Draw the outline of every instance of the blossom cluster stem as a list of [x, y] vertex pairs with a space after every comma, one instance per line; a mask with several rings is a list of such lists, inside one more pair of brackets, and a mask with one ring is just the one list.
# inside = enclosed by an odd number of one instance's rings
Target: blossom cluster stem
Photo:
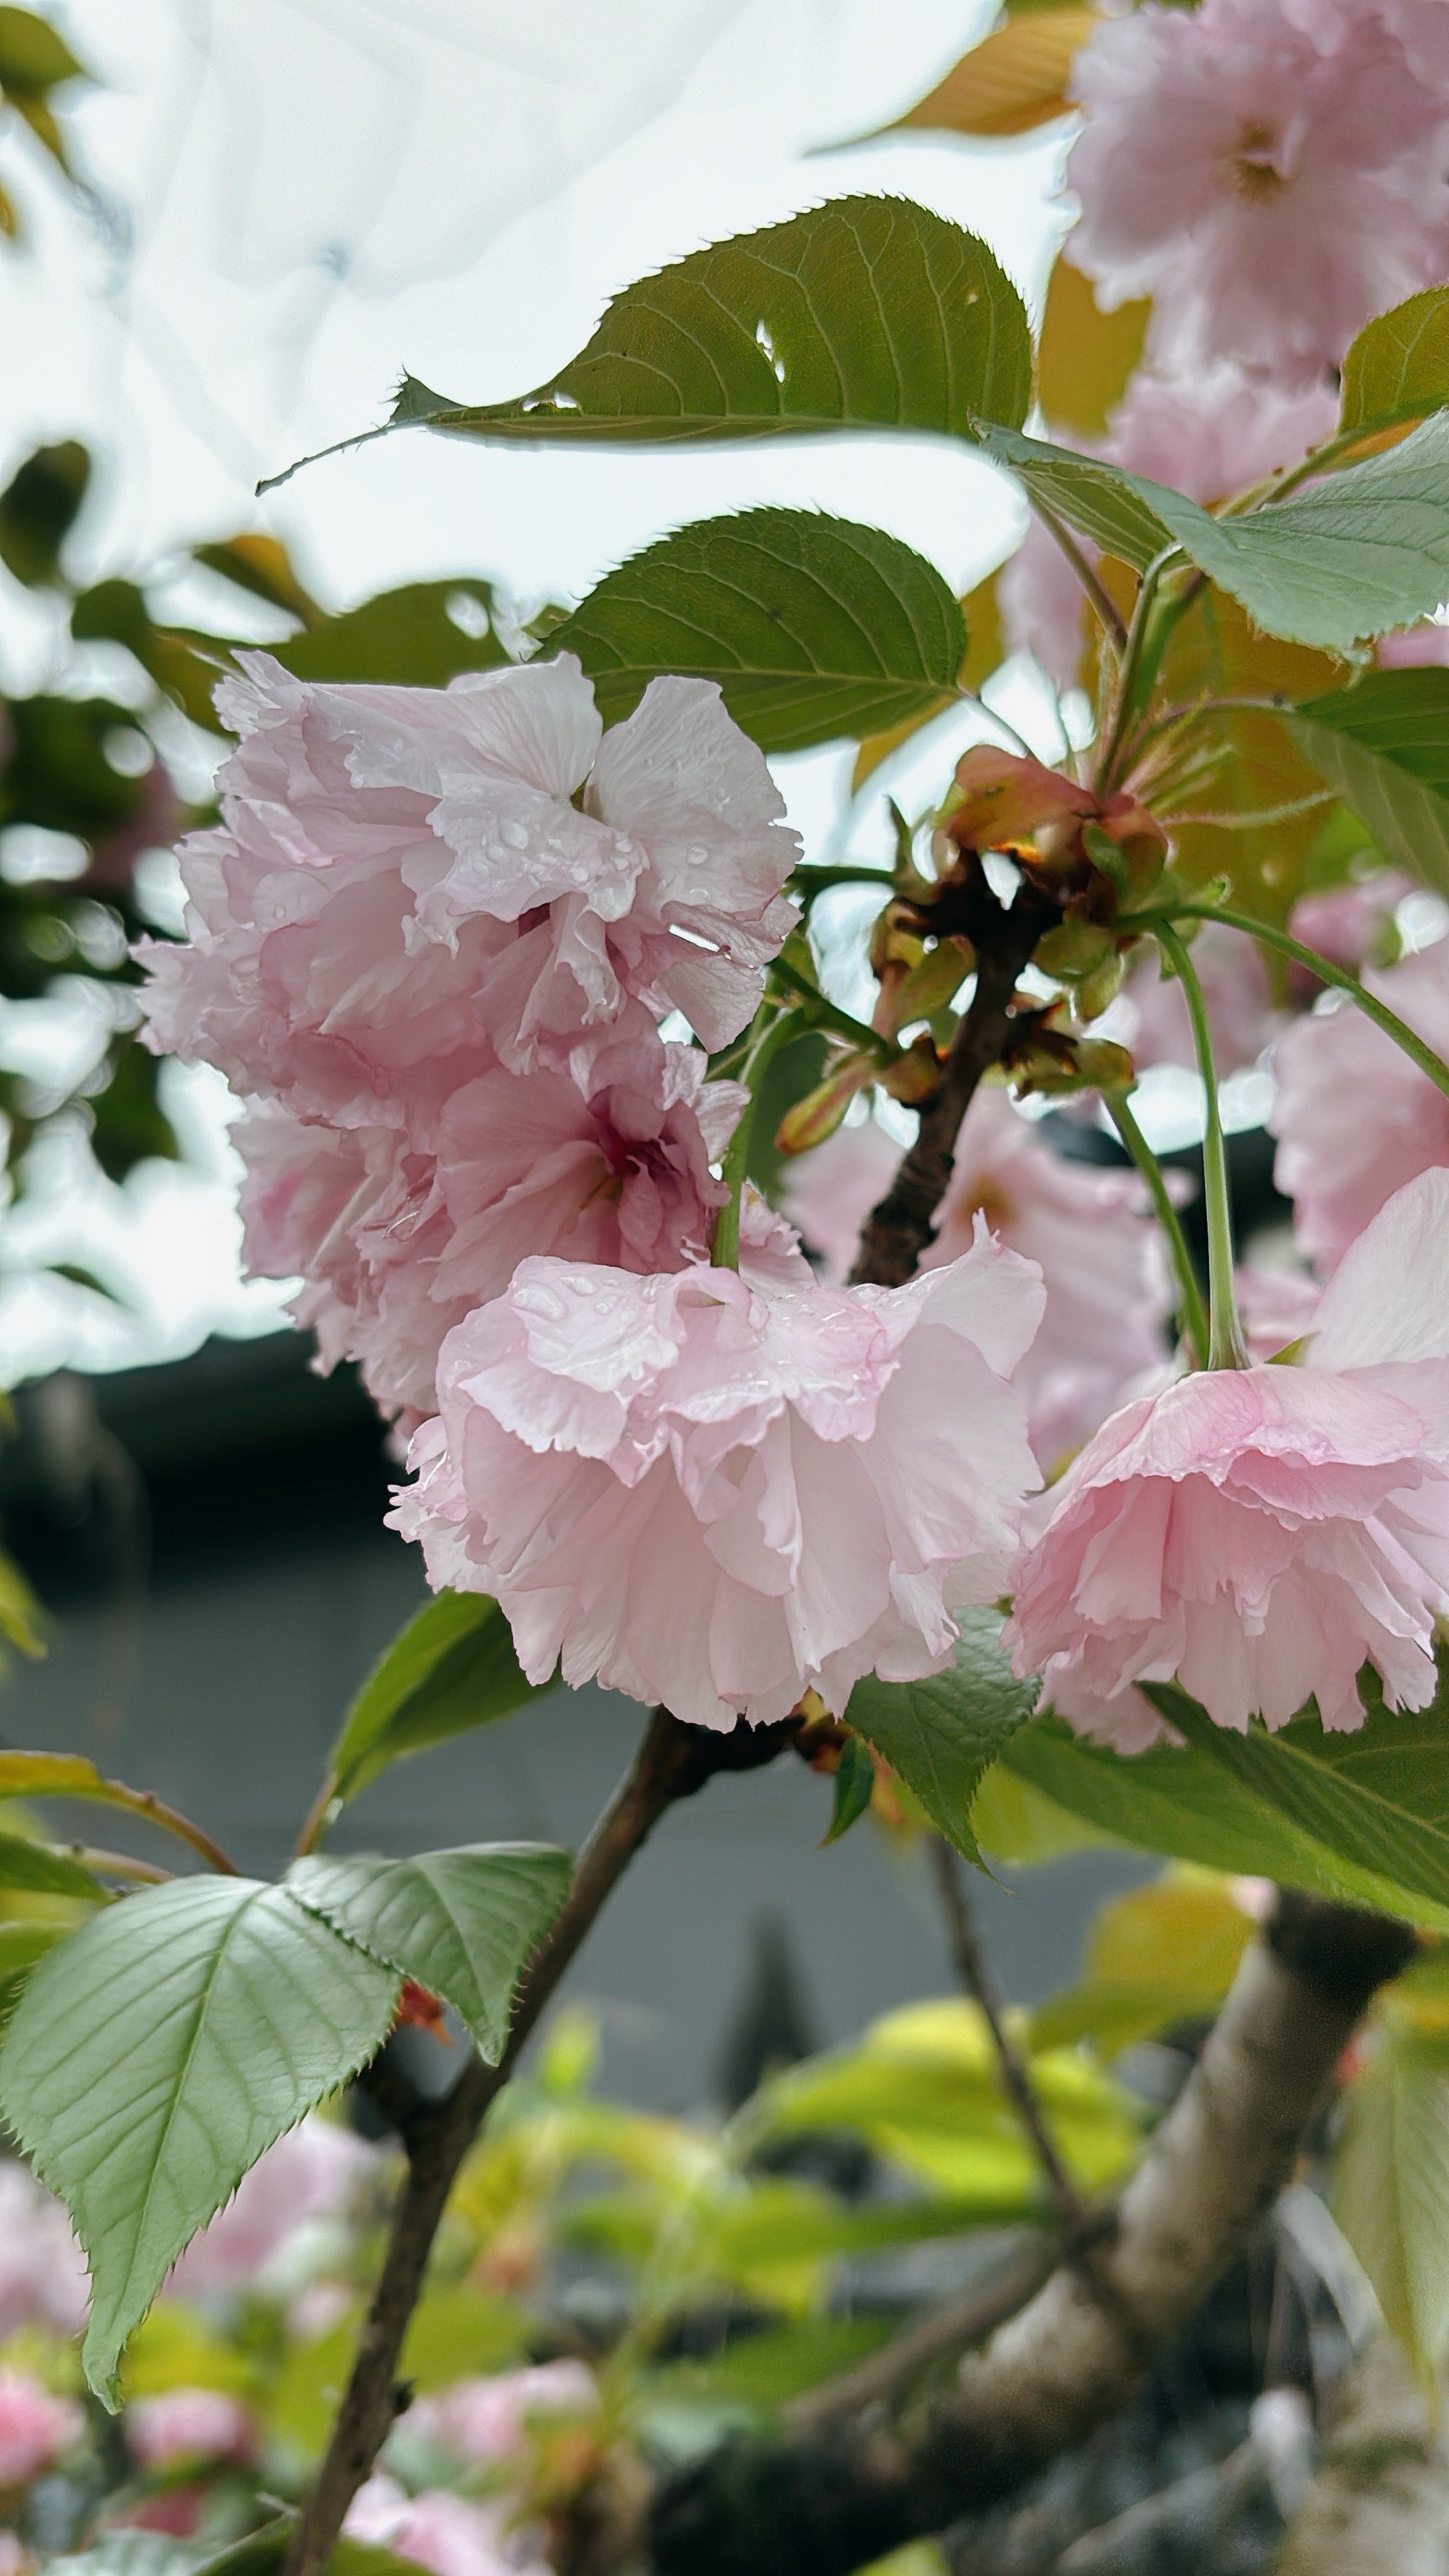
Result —
[[1162, 1167], [1135, 1118], [1125, 1092], [1103, 1094], [1104, 1107], [1146, 1186], [1169, 1250], [1180, 1293], [1182, 1331], [1198, 1366], [1205, 1366], [1209, 1344], [1208, 1316], [1193, 1258], [1169, 1192]]
[[1209, 1331], [1207, 1367], [1242, 1369], [1248, 1362], [1237, 1315], [1233, 1280], [1234, 1260], [1230, 1200], [1215, 1060], [1205, 998], [1187, 947], [1175, 931], [1163, 925], [1156, 933], [1165, 958], [1180, 982], [1189, 1015], [1205, 1094], [1204, 1187], [1209, 1257]]
[[371, 2088], [401, 2137], [408, 2165], [392, 2218], [384, 2260], [327, 2452], [292, 2532], [283, 2576], [322, 2576], [352, 2499], [369, 2474], [398, 2409], [398, 2360], [447, 2200], [463, 2158], [565, 1972], [622, 1875], [668, 1808], [697, 1792], [716, 1773], [754, 1769], [772, 1761], [793, 1737], [795, 1721], [718, 1733], [681, 1724], [662, 1708], [655, 1711], [633, 1763], [579, 1855], [568, 1900], [523, 1978], [505, 2053], [495, 2068], [474, 2057], [442, 2102], [425, 2101], [398, 2083], [382, 2060]]

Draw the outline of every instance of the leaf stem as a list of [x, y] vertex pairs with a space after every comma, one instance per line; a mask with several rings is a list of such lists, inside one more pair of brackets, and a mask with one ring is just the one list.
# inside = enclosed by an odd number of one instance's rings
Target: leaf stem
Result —
[[1037, 498], [1033, 498], [1031, 506], [1072, 567], [1105, 632], [1120, 656], [1129, 641], [1127, 625], [1096, 571], [1066, 524]]
[[1236, 1310], [1233, 1279], [1234, 1263], [1230, 1202], [1215, 1060], [1205, 998], [1185, 943], [1171, 925], [1161, 924], [1155, 932], [1165, 958], [1182, 985], [1205, 1091], [1204, 1186], [1209, 1248], [1209, 1338], [1207, 1364], [1211, 1369], [1244, 1367], [1248, 1364]]
[[1104, 1092], [1102, 1098], [1108, 1114], [1151, 1196], [1155, 1214], [1166, 1238], [1181, 1297], [1181, 1315], [1184, 1333], [1198, 1368], [1206, 1364], [1210, 1338], [1207, 1313], [1193, 1259], [1159, 1161], [1138, 1125], [1125, 1092]]
[[67, 1846], [68, 1854], [80, 1865], [98, 1875], [119, 1877], [150, 1885], [170, 1883], [173, 1873], [154, 1865], [120, 1854], [76, 1842]]
[[52, 1794], [85, 1798], [89, 1797], [140, 1816], [190, 1845], [218, 1875], [241, 1875], [222, 1847], [201, 1827], [150, 1792], [137, 1792], [114, 1780], [105, 1780], [97, 1792], [78, 1789], [59, 1791]]
[[[1250, 916], [1216, 904], [1175, 904], [1172, 917], [1218, 921], [1240, 931], [1295, 962], [1328, 987], [1344, 992], [1385, 1035], [1390, 1037], [1442, 1094], [1449, 1098], [1449, 1067], [1422, 1039], [1352, 975], [1284, 931]], [[1157, 930], [1157, 924], [1144, 917], [1141, 926]]]
[[802, 1031], [806, 1015], [796, 1007], [778, 1013], [757, 1036], [738, 1077], [751, 1091], [724, 1154], [721, 1173], [728, 1195], [716, 1218], [711, 1254], [711, 1266], [739, 1269], [741, 1208], [759, 1094], [757, 1087], [774, 1054]]

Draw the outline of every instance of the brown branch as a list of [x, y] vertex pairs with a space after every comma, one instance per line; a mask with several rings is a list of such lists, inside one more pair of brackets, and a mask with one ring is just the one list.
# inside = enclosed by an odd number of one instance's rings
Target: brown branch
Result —
[[1115, 2234], [1085, 2262], [1066, 2262], [985, 2349], [964, 2361], [951, 2391], [904, 2425], [862, 2417], [813, 2439], [730, 2443], [665, 2483], [651, 2517], [654, 2576], [839, 2576], [1002, 2499], [1123, 2405], [1196, 2308], [1282, 2186], [1341, 2054], [1374, 1990], [1414, 1955], [1414, 1935], [1403, 1925], [1288, 1894], [1265, 1938], [1251, 1947], [1194, 2071], [1120, 2200]]
[[755, 1729], [742, 1722], [728, 1735], [683, 1725], [662, 1709], [655, 1711], [633, 1764], [579, 1856], [569, 1898], [522, 1981], [505, 2056], [495, 2069], [474, 2058], [442, 2102], [422, 2102], [390, 2071], [380, 2075], [377, 2094], [400, 2130], [409, 2163], [392, 2219], [387, 2249], [328, 2450], [291, 2536], [284, 2576], [314, 2576], [326, 2566], [352, 2498], [369, 2473], [398, 2409], [397, 2366], [408, 2324], [420, 2293], [433, 2241], [458, 2168], [539, 2017], [616, 1884], [667, 1808], [699, 1791], [715, 1773], [753, 1769], [768, 1762], [793, 1738], [794, 1720]]
[[1002, 2001], [976, 1929], [956, 1852], [941, 1836], [931, 1838], [930, 1857], [946, 1922], [954, 1966], [964, 1991], [976, 2002], [990, 2032], [1002, 2081], [1035, 2152], [1062, 2223], [1068, 2231], [1081, 2230], [1085, 2208], [1050, 2136], [1026, 2067], [1006, 2032]]
[[[990, 899], [990, 940], [981, 936], [979, 893], [970, 926], [977, 953], [976, 987], [971, 1003], [960, 1021], [935, 1100], [921, 1110], [917, 1137], [900, 1164], [889, 1191], [866, 1219], [851, 1283], [899, 1286], [914, 1275], [919, 1259], [934, 1238], [936, 1214], [950, 1184], [961, 1123], [983, 1075], [1000, 1060], [1011, 1035], [1011, 1005], [1018, 978], [1046, 929], [1061, 917], [1058, 905], [1046, 902], [1023, 881], [1009, 910]], [[956, 925], [942, 914], [942, 934]]]

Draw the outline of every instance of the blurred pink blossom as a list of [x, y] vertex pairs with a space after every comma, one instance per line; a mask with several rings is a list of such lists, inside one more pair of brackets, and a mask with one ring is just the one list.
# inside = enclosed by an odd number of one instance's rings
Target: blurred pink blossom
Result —
[[467, 2465], [488, 2466], [517, 2456], [523, 2451], [529, 2419], [553, 2414], [591, 2412], [598, 2406], [598, 2391], [591, 2373], [580, 2361], [562, 2359], [491, 2376], [461, 2380], [437, 2394], [420, 2398], [408, 2412], [408, 2429], [426, 2435]]
[[468, 1077], [505, 1061], [517, 1069], [619, 1016], [631, 994], [659, 1013], [678, 1007], [711, 1049], [735, 1035], [756, 1007], [763, 969], [797, 916], [779, 892], [799, 852], [762, 755], [727, 715], [712, 683], [660, 678], [628, 721], [603, 735], [590, 687], [573, 657], [458, 678], [445, 690], [300, 685], [267, 655], [251, 653], [218, 691], [218, 709], [242, 740], [219, 774], [222, 825], [181, 844], [189, 944], [143, 943], [151, 1044], [218, 1065], [238, 1091], [277, 1098], [299, 1115], [348, 1126], [397, 1125], [426, 1147], [441, 1103]]
[[1254, 1365], [1265, 1365], [1313, 1329], [1322, 1294], [1321, 1286], [1299, 1271], [1243, 1264], [1235, 1272], [1235, 1296], [1248, 1354]]
[[1012, 1557], [1021, 1496], [1036, 1483], [1021, 1401], [1006, 1384], [1040, 1320], [1042, 1292], [1035, 1269], [993, 1243], [983, 1224], [965, 1256], [896, 1290], [835, 1290], [817, 1281], [797, 1250], [746, 1251], [742, 1272], [698, 1267], [654, 1278], [536, 1258], [521, 1262], [509, 1291], [449, 1335], [439, 1365], [440, 1418], [417, 1433], [410, 1458], [419, 1482], [399, 1496], [392, 1523], [423, 1544], [431, 1583], [490, 1592], [501, 1598], [526, 1672], [600, 1681], [708, 1727], [783, 1718], [811, 1685], [837, 1710], [862, 1672], [906, 1679], [941, 1667], [954, 1640], [953, 1608], [996, 1598]]
[[321, 1365], [353, 1357], [379, 1405], [410, 1427], [435, 1408], [434, 1375], [441, 1339], [474, 1308], [503, 1293], [520, 1257], [539, 1252], [644, 1271], [669, 1268], [707, 1251], [714, 1211], [726, 1195], [709, 1166], [722, 1151], [746, 1096], [736, 1083], [707, 1083], [700, 1049], [663, 1043], [643, 1007], [632, 1005], [617, 1026], [581, 1037], [561, 1064], [518, 1076], [502, 1068], [475, 1077], [452, 1096], [436, 1120], [437, 1154], [421, 1155], [389, 1127], [334, 1129], [303, 1123], [281, 1110], [257, 1108], [232, 1133], [249, 1173], [241, 1194], [245, 1262], [257, 1275], [306, 1278], [291, 1312], [317, 1332]]
[[1132, 1752], [1161, 1733], [1161, 1722], [1135, 1684], [1177, 1678], [1219, 1724], [1242, 1730], [1254, 1712], [1280, 1727], [1313, 1695], [1326, 1728], [1357, 1728], [1364, 1718], [1355, 1679], [1365, 1660], [1375, 1665], [1391, 1707], [1425, 1707], [1435, 1691], [1434, 1622], [1449, 1600], [1449, 1174], [1434, 1170], [1400, 1191], [1346, 1256], [1317, 1309], [1304, 1364], [1196, 1373], [1114, 1415], [1036, 1512], [1038, 1534], [1021, 1565], [1008, 1637], [1018, 1672], [1042, 1674], [1044, 1701], [1079, 1729]]
[[1440, 49], [1409, 42], [1409, 14], [1373, 0], [1205, 0], [1196, 12], [1155, 6], [1104, 21], [1074, 63], [1073, 92], [1088, 112], [1067, 169], [1083, 208], [1072, 251], [1111, 307], [1131, 297], [1154, 296], [1153, 355], [1173, 367], [1234, 358], [1294, 390], [1321, 382], [1368, 318], [1443, 275], [1449, 208], [1445, 146], [1449, 101]]
[[[1409, 1179], [1431, 1167], [1449, 1165], [1449, 1099], [1348, 999], [1334, 1000], [1291, 1025], [1273, 1046], [1276, 1095], [1267, 1123], [1279, 1142], [1274, 1172], [1278, 1188], [1294, 1202], [1294, 1235], [1303, 1256], [1326, 1274], [1382, 1207]], [[1385, 969], [1365, 971], [1364, 985], [1442, 1056], [1449, 1051], [1449, 940], [1442, 941]]]
[[88, 2308], [88, 2278], [84, 2259], [64, 2209], [19, 2162], [0, 2162], [0, 2342], [28, 2323], [43, 2324], [66, 2336], [82, 2331]]
[[433, 2489], [412, 2498], [393, 2478], [375, 2471], [355, 2497], [342, 2527], [353, 2538], [382, 2545], [432, 2570], [435, 2576], [551, 2576], [529, 2533], [509, 2531], [507, 2510], [502, 2504], [472, 2501], [445, 2489]]
[[1439, 666], [1449, 663], [1449, 625], [1428, 621], [1410, 628], [1398, 630], [1379, 638], [1375, 650], [1379, 666], [1391, 669]]
[[358, 2194], [377, 2169], [376, 2151], [339, 2126], [313, 2115], [278, 2140], [245, 2175], [232, 2199], [190, 2243], [168, 2277], [168, 2289], [179, 2296], [205, 2296], [251, 2286], [306, 2223], [342, 2217], [355, 2205]]
[[[1376, 961], [1382, 940], [1391, 933], [1396, 907], [1414, 890], [1410, 879], [1399, 871], [1380, 868], [1367, 877], [1300, 897], [1293, 907], [1288, 926], [1293, 936], [1335, 964], [1356, 971]], [[1304, 997], [1313, 999], [1322, 988], [1302, 970]]]
[[233, 2395], [213, 2389], [183, 2386], [159, 2394], [131, 2399], [126, 2411], [125, 2432], [130, 2451], [143, 2468], [155, 2472], [192, 2459], [247, 2464], [256, 2456], [257, 2430], [250, 2410]]
[[74, 2399], [54, 2397], [40, 2382], [23, 2371], [0, 2368], [0, 2491], [26, 2486], [52, 2466], [61, 2454], [84, 2430], [84, 2411]]
[[[1086, 593], [1076, 570], [1053, 535], [1040, 520], [1032, 516], [1020, 545], [997, 576], [997, 598], [1007, 649], [1032, 652], [1052, 682], [1063, 691], [1080, 685], [1089, 614]], [[1082, 549], [1089, 561], [1096, 561], [1096, 550], [1082, 540]]]
[[[1269, 1044], [1283, 1017], [1275, 1007], [1261, 953], [1253, 940], [1218, 923], [1204, 923], [1192, 945], [1192, 959], [1204, 992], [1218, 1073], [1223, 1076], [1253, 1064]], [[1122, 1036], [1140, 1070], [1164, 1062], [1196, 1068], [1197, 1059], [1181, 983], [1162, 977], [1157, 951], [1150, 941], [1144, 941], [1123, 993]]]
[[[1047, 1472], [1092, 1432], [1142, 1372], [1167, 1358], [1164, 1328], [1174, 1301], [1143, 1187], [1134, 1175], [1064, 1158], [1040, 1137], [1002, 1089], [977, 1092], [957, 1138], [954, 1176], [940, 1212], [938, 1236], [921, 1261], [923, 1270], [943, 1266], [969, 1248], [978, 1212], [1002, 1244], [1039, 1267], [1046, 1296], [1041, 1325], [1012, 1379], [1028, 1406], [1030, 1438], [1038, 1460]], [[838, 1130], [826, 1143], [787, 1167], [784, 1190], [786, 1208], [808, 1245], [823, 1256], [825, 1277], [838, 1282], [853, 1262], [861, 1221], [889, 1185], [901, 1151], [874, 1121]]]

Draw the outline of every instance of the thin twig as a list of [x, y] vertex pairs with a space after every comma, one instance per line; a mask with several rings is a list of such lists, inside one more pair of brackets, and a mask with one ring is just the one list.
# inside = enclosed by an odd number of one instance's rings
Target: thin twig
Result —
[[1033, 509], [1072, 567], [1104, 630], [1120, 654], [1126, 644], [1128, 633], [1127, 624], [1094, 568], [1063, 521], [1035, 497], [1032, 503]]
[[1065, 2229], [1079, 2234], [1088, 2215], [1050, 2135], [1027, 2070], [1005, 2027], [1003, 2004], [977, 1932], [955, 1849], [940, 1835], [931, 1839], [930, 1856], [948, 1933], [953, 1962], [963, 1990], [976, 2002], [990, 2032], [1004, 2086], [1031, 2142]]
[[398, 2359], [452, 2183], [487, 2111], [513, 2070], [519, 2053], [606, 1900], [661, 1816], [719, 1772], [753, 1769], [770, 1761], [793, 1737], [794, 1721], [753, 1728], [742, 1721], [729, 1736], [684, 1725], [660, 1708], [650, 1722], [634, 1762], [579, 1856], [569, 1898], [522, 1980], [505, 2055], [496, 2068], [474, 2058], [441, 2103], [408, 2099], [404, 2087], [384, 2077], [379, 2089], [402, 2138], [409, 2166], [394, 2212], [386, 2253], [327, 2453], [292, 2534], [284, 2576], [315, 2576], [328, 2562], [351, 2500], [369, 2473], [396, 2412]]

